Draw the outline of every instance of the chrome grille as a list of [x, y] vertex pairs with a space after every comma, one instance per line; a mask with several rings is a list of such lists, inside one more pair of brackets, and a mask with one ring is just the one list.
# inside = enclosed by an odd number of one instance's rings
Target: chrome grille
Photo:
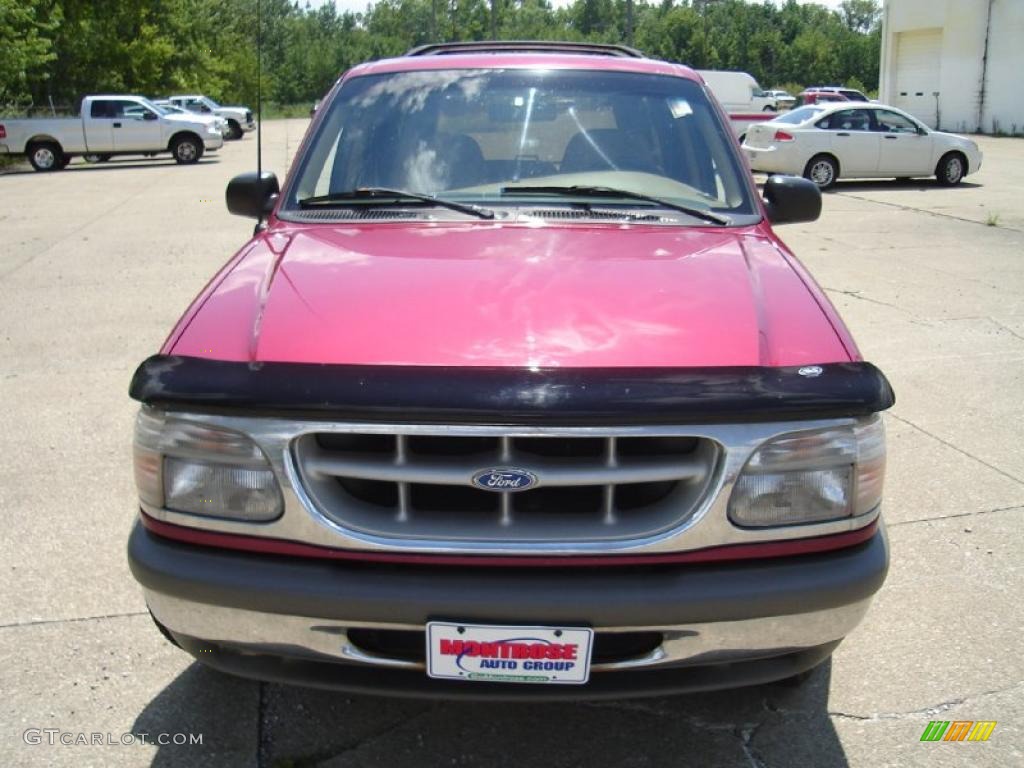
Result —
[[[303, 435], [294, 442], [295, 465], [307, 495], [325, 517], [346, 528], [385, 537], [457, 540], [575, 542], [643, 537], [682, 524], [699, 506], [712, 483], [720, 451], [713, 440], [687, 436], [524, 436], [339, 433], [322, 432]], [[498, 492], [475, 487], [473, 477], [482, 470], [515, 468], [534, 474], [537, 486], [514, 492]]]

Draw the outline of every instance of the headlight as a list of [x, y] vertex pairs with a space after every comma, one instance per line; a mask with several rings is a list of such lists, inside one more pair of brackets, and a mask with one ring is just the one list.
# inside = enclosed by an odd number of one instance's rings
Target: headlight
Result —
[[277, 518], [283, 510], [282, 496], [276, 479], [264, 454], [252, 440], [240, 433], [185, 421], [176, 421], [142, 409], [136, 420], [134, 451], [135, 478], [140, 499], [147, 504], [180, 512], [254, 522], [268, 521]]
[[765, 443], [751, 457], [737, 479], [729, 502], [728, 515], [734, 524], [746, 527], [768, 527], [822, 522], [854, 517], [870, 512], [880, 503], [885, 469], [885, 446], [884, 427], [880, 417], [875, 415], [853, 426], [785, 435]]
[[215, 124], [208, 124], [207, 128], [208, 132], [215, 135], [220, 133], [219, 127]]

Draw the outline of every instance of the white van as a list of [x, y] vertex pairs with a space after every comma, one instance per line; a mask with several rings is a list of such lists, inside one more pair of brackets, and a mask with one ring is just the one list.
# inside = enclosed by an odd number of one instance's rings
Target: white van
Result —
[[703, 78], [712, 92], [728, 113], [773, 112], [777, 109], [776, 99], [763, 90], [753, 77], [745, 72], [706, 70], [697, 70], [698, 74]]

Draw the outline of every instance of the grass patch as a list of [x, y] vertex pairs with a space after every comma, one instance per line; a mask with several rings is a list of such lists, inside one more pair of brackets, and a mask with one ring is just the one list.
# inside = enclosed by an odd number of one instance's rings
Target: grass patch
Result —
[[27, 160], [23, 155], [0, 154], [0, 173], [17, 170], [25, 169], [29, 167]]
[[263, 119], [304, 118], [308, 118], [312, 107], [312, 102], [308, 103], [292, 104], [279, 104], [271, 102], [265, 102], [262, 106], [262, 115]]

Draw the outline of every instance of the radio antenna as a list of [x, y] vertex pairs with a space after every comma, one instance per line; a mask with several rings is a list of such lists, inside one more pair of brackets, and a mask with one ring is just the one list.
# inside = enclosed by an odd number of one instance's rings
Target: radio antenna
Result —
[[261, 0], [256, 0], [257, 21], [256, 38], [257, 68], [257, 115], [256, 136], [257, 158], [257, 179], [262, 180], [261, 126], [262, 120], [262, 67], [261, 44], [262, 40], [261, 9]]

